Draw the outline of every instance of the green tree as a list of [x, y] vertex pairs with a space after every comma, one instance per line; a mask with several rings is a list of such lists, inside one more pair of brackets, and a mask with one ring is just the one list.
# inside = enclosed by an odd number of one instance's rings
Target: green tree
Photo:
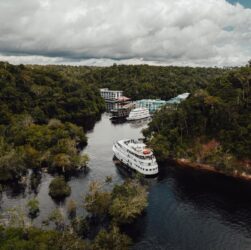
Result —
[[64, 231], [65, 227], [65, 218], [63, 213], [61, 209], [59, 208], [57, 208], [53, 210], [49, 216], [49, 222], [51, 222], [55, 224], [55, 226], [56, 230], [60, 231]]
[[95, 250], [119, 250], [117, 249], [123, 250], [127, 250], [131, 246], [132, 242], [130, 238], [126, 235], [121, 233], [118, 227], [113, 226], [109, 231], [103, 230], [101, 230], [95, 238], [94, 243], [93, 241], [92, 248]]
[[141, 214], [146, 207], [147, 205], [147, 194], [146, 187], [139, 184], [138, 182], [134, 181], [127, 181], [121, 185], [116, 185], [113, 190], [112, 193], [112, 203], [110, 207], [109, 212], [115, 222], [123, 224], [124, 223], [130, 223]]
[[39, 207], [39, 201], [35, 198], [31, 199], [27, 202], [27, 204], [26, 205], [28, 209], [28, 213], [31, 218], [33, 219], [37, 217], [40, 210]]
[[64, 173], [70, 169], [71, 169], [71, 163], [70, 156], [66, 154], [62, 153], [55, 155], [53, 159], [53, 166], [56, 168], [58, 168]]
[[97, 217], [99, 216], [100, 217], [107, 215], [108, 213], [111, 202], [111, 195], [109, 192], [103, 191], [102, 192], [102, 187], [101, 183], [97, 182], [91, 182], [90, 186], [89, 187], [89, 191], [85, 197], [84, 202], [84, 206], [86, 210], [94, 216]]
[[23, 150], [20, 148], [13, 148], [9, 145], [7, 144], [3, 137], [0, 137], [0, 182], [5, 182], [15, 180], [19, 180], [23, 175], [27, 173], [27, 169], [25, 168], [24, 163]]
[[58, 250], [66, 249], [73, 250], [89, 250], [90, 248], [89, 244], [76, 236], [67, 232], [63, 232], [63, 233], [52, 230], [44, 230], [33, 227], [28, 228], [27, 230], [23, 230], [23, 228], [15, 228], [11, 227], [5, 228], [0, 225], [0, 249], [3, 250], [15, 249], [28, 250], [34, 249], [39, 250], [49, 249]]
[[51, 182], [49, 186], [49, 194], [52, 198], [57, 199], [61, 199], [66, 197], [70, 195], [71, 191], [71, 188], [67, 183], [64, 178], [65, 177], [55, 177]]
[[74, 218], [76, 215], [77, 204], [76, 203], [73, 199], [70, 199], [67, 204], [67, 211], [69, 218]]

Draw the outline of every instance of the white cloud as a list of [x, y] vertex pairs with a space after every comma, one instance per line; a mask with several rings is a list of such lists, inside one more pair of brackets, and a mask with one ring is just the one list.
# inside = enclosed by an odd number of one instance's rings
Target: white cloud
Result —
[[245, 64], [251, 57], [251, 9], [246, 9], [240, 5], [232, 5], [224, 0], [154, 0], [109, 0], [105, 1], [99, 0], [21, 0], [0, 1], [0, 60], [7, 60], [13, 63], [53, 63], [109, 65], [113, 63], [136, 63], [190, 65], [212, 66], [235, 65]]

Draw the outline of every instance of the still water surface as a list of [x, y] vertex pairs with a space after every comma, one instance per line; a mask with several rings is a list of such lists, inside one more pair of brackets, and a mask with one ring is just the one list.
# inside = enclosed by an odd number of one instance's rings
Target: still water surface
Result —
[[[136, 222], [130, 232], [136, 242], [133, 249], [176, 249], [180, 250], [211, 249], [215, 250], [230, 249], [251, 249], [251, 184], [216, 174], [210, 174], [188, 169], [182, 169], [166, 165], [161, 167], [159, 177], [150, 180], [149, 201], [146, 214]], [[55, 207], [59, 207], [64, 211], [67, 200], [74, 198], [79, 204], [78, 215], [82, 215], [84, 212], [81, 206], [83, 197], [91, 180], [104, 180], [105, 176], [113, 176], [113, 183], [120, 183], [125, 177], [116, 167], [113, 162], [112, 145], [115, 141], [124, 138], [142, 138], [141, 129], [147, 126], [146, 122], [112, 124], [107, 114], [104, 114], [99, 122], [97, 122], [93, 130], [88, 133], [88, 145], [84, 151], [90, 155], [89, 171], [71, 179], [69, 183], [72, 189], [72, 194], [64, 203], [56, 204], [48, 195], [48, 185], [53, 177], [48, 174], [44, 173], [38, 191], [37, 197], [40, 203], [40, 214], [33, 224], [39, 225], [51, 212]], [[23, 191], [13, 189], [4, 192], [0, 201], [0, 211], [13, 207], [20, 207], [25, 208], [26, 201], [35, 195], [27, 189]]]

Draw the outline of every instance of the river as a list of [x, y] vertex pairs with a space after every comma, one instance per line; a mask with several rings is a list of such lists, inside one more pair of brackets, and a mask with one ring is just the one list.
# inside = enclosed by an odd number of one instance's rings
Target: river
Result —
[[[228, 249], [251, 249], [251, 187], [249, 183], [214, 173], [208, 173], [190, 169], [184, 169], [166, 165], [160, 167], [160, 173], [158, 177], [150, 180], [149, 200], [146, 212], [133, 226], [129, 233], [133, 236], [135, 243], [132, 249], [176, 249], [180, 250], [211, 249], [217, 250]], [[54, 202], [48, 194], [48, 186], [53, 177], [47, 173], [43, 173], [42, 179], [36, 196], [40, 204], [40, 214], [33, 224], [40, 225], [48, 216], [54, 208], [59, 207], [65, 212], [65, 205], [70, 198], [78, 202], [78, 216], [85, 213], [82, 207], [83, 196], [87, 192], [89, 183], [93, 180], [104, 180], [106, 176], [113, 176], [113, 184], [121, 182], [127, 177], [119, 171], [113, 162], [112, 144], [117, 140], [124, 138], [142, 138], [141, 129], [147, 126], [147, 122], [112, 124], [107, 113], [103, 114], [100, 121], [96, 123], [92, 131], [88, 131], [88, 146], [83, 150], [90, 155], [89, 171], [71, 179], [69, 183], [72, 189], [71, 196], [59, 204]], [[3, 192], [0, 202], [0, 211], [13, 207], [20, 207], [24, 209], [28, 199], [34, 197], [34, 193], [27, 188], [23, 190], [18, 187]]]

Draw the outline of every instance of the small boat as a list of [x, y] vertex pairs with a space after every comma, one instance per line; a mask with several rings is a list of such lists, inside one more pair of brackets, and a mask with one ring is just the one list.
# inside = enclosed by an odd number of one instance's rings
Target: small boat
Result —
[[136, 108], [132, 110], [131, 111], [129, 114], [129, 116], [127, 118], [128, 121], [137, 120], [144, 119], [150, 117], [150, 114], [148, 109], [147, 108], [139, 107], [141, 108]]
[[155, 157], [151, 149], [147, 148], [147, 146], [142, 142], [139, 140], [127, 139], [125, 140], [121, 140], [116, 142], [113, 146], [113, 151], [117, 159], [122, 163], [131, 169], [132, 169], [146, 176], [149, 176], [158, 174], [158, 165]]

